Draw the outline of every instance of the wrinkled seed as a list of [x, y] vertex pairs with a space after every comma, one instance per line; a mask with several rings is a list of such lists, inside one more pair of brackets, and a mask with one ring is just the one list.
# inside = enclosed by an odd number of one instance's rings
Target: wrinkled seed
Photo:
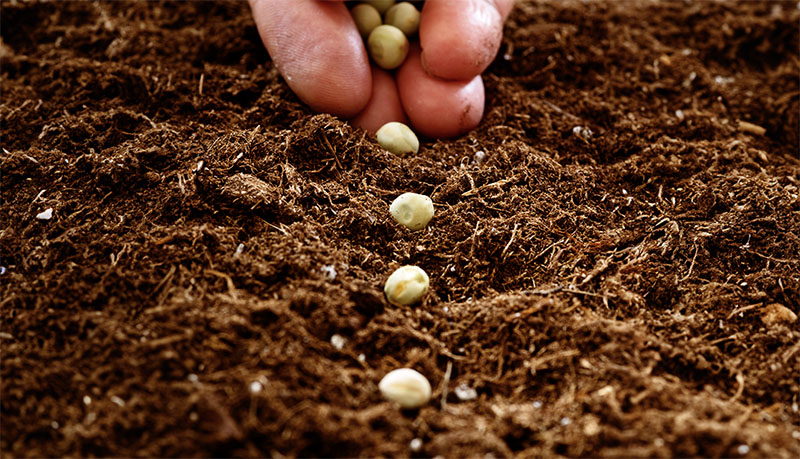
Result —
[[390, 122], [385, 124], [376, 132], [376, 136], [379, 143], [383, 148], [398, 156], [402, 157], [412, 153], [416, 154], [419, 149], [419, 140], [411, 129], [405, 124], [398, 122]]
[[427, 292], [429, 285], [429, 278], [425, 271], [416, 266], [403, 266], [392, 273], [387, 280], [385, 284], [384, 291], [388, 301], [393, 304], [398, 305], [410, 305], [420, 301]]

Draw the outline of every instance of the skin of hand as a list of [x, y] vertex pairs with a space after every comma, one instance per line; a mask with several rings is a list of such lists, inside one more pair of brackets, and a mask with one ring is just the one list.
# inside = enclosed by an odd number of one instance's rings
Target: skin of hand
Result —
[[430, 137], [456, 137], [476, 127], [482, 118], [484, 105], [484, 87], [480, 75], [493, 60], [501, 44], [503, 23], [513, 7], [514, 0], [426, 0], [420, 18], [419, 44], [413, 44], [406, 60], [395, 72], [388, 72], [370, 64], [364, 44], [344, 3], [337, 1], [299, 0], [249, 0], [252, 14], [260, 35], [275, 65], [295, 94], [315, 111], [337, 115], [373, 133], [388, 121], [410, 122], [417, 133]]

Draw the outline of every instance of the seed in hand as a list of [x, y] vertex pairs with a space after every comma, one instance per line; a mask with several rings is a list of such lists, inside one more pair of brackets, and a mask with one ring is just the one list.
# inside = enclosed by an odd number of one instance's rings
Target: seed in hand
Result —
[[396, 0], [366, 0], [366, 2], [378, 10], [378, 11], [382, 16], [390, 8], [394, 5]]
[[419, 140], [411, 129], [405, 124], [398, 122], [389, 122], [384, 125], [376, 132], [376, 136], [379, 143], [383, 148], [398, 156], [402, 157], [412, 153], [417, 153], [419, 148]]
[[396, 305], [410, 305], [420, 301], [427, 292], [429, 287], [429, 277], [422, 269], [416, 266], [403, 266], [392, 273], [385, 283], [384, 292], [389, 302]]
[[350, 10], [350, 13], [362, 38], [366, 39], [376, 27], [382, 24], [381, 16], [377, 9], [370, 5], [365, 3], [361, 3]]
[[390, 401], [395, 402], [405, 409], [411, 409], [418, 408], [426, 404], [431, 399], [431, 386], [427, 379], [420, 373], [410, 368], [401, 368], [390, 372], [379, 382], [379, 389], [384, 398]]
[[393, 6], [386, 12], [385, 19], [385, 24], [394, 26], [401, 30], [407, 37], [411, 37], [412, 35], [416, 34], [419, 28], [420, 18], [420, 13], [415, 6], [408, 2], [402, 2]]
[[415, 193], [404, 193], [397, 197], [390, 206], [390, 212], [393, 218], [399, 223], [414, 231], [420, 230], [427, 226], [434, 214], [434, 209], [432, 201], [429, 197]]
[[405, 35], [401, 30], [394, 26], [385, 24], [374, 27], [367, 40], [367, 46], [370, 55], [374, 62], [380, 67], [387, 70], [395, 69], [400, 66], [408, 55], [409, 47], [409, 42]]

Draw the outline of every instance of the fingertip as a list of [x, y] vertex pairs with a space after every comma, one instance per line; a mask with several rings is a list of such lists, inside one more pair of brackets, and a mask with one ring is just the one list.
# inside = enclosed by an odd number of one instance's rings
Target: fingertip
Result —
[[464, 80], [470, 79], [482, 73], [492, 62], [501, 44], [504, 18], [514, 5], [507, 0], [490, 1], [484, 0], [428, 0], [423, 7], [419, 33], [422, 50], [422, 65], [430, 74], [443, 79]]
[[397, 72], [397, 85], [402, 105], [413, 127], [419, 134], [429, 137], [455, 137], [474, 129], [479, 124], [483, 114], [484, 104], [484, 89], [481, 77], [476, 76], [464, 81], [442, 80], [431, 76], [422, 68], [419, 47], [413, 46], [406, 61]]
[[395, 81], [391, 74], [374, 66], [371, 66], [372, 76], [372, 94], [370, 99], [365, 108], [354, 118], [350, 121], [352, 125], [363, 128], [372, 134], [376, 133], [378, 129], [388, 122], [395, 121], [407, 124], [408, 121], [403, 110]]
[[254, 20], [262, 39], [274, 63], [294, 93], [315, 111], [334, 114], [347, 118], [354, 116], [364, 108], [371, 96], [372, 84], [367, 55], [360, 35], [345, 5], [339, 2], [318, 2], [311, 0], [250, 0]]

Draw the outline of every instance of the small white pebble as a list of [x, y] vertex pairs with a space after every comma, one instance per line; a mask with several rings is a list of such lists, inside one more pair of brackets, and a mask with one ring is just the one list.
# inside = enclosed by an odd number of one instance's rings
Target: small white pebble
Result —
[[92, 400], [90, 396], [86, 395], [83, 398], [83, 403], [88, 406], [89, 405], [92, 403]]
[[52, 429], [58, 429], [59, 427], [59, 423], [56, 421], [52, 421], [51, 424]]
[[593, 136], [593, 132], [589, 128], [581, 126], [575, 126], [572, 131], [574, 135], [586, 141], [588, 141]]
[[197, 383], [199, 380], [198, 376], [197, 375], [192, 373], [193, 374], [189, 374], [187, 377], [188, 380], [193, 383]]
[[249, 386], [249, 390], [251, 394], [256, 394], [260, 393], [263, 389], [264, 387], [262, 383], [258, 381], [252, 381]]
[[390, 206], [390, 212], [395, 221], [405, 226], [413, 231], [417, 231], [426, 227], [434, 215], [434, 209], [432, 201], [429, 197], [415, 193], [403, 193], [394, 200]]
[[532, 404], [535, 409], [537, 409], [541, 408], [543, 404], [541, 401], [537, 400], [532, 403], [534, 404]]
[[454, 392], [458, 399], [462, 401], [467, 401], [476, 399], [478, 395], [476, 390], [465, 383], [460, 384], [454, 388]]
[[750, 447], [748, 445], [742, 444], [738, 446], [737, 449], [738, 454], [742, 455], [746, 455], [750, 451]]
[[421, 439], [419, 438], [415, 438], [413, 439], [412, 439], [409, 445], [412, 452], [418, 452], [421, 450], [423, 443]]
[[425, 271], [416, 266], [403, 266], [390, 275], [385, 284], [384, 292], [389, 302], [396, 305], [410, 305], [420, 301], [427, 292], [429, 285], [429, 278]]
[[331, 336], [330, 341], [331, 345], [338, 350], [342, 350], [346, 342], [346, 339], [340, 335], [336, 334], [335, 334]]
[[362, 354], [359, 354], [357, 358], [358, 358], [359, 362], [364, 363], [366, 361], [366, 357], [365, 354], [361, 353]]
[[115, 395], [114, 395], [110, 397], [111, 402], [115, 404], [120, 407], [122, 407], [125, 405], [125, 401], [121, 398]]
[[44, 211], [36, 215], [36, 218], [40, 220], [47, 220], [51, 219], [53, 214], [53, 208], [49, 208]]
[[234, 257], [237, 257], [243, 253], [245, 246], [243, 243], [240, 243], [237, 247], [234, 253]]
[[571, 424], [572, 422], [572, 420], [568, 417], [562, 417], [560, 421], [561, 426], [567, 426]]
[[427, 379], [421, 374], [415, 370], [408, 368], [402, 368], [390, 372], [379, 382], [379, 389], [384, 398], [390, 401], [395, 402], [405, 409], [411, 409], [420, 407], [426, 404], [431, 398], [431, 386]]
[[475, 164], [479, 165], [484, 161], [486, 157], [486, 153], [483, 151], [477, 151], [473, 156], [472, 163]]
[[334, 265], [323, 265], [320, 269], [320, 270], [325, 276], [328, 281], [332, 281], [336, 278], [338, 273], [337, 272]]
[[654, 441], [654, 445], [659, 448], [664, 446], [665, 444], [664, 440], [660, 438], [656, 438]]
[[683, 121], [685, 118], [684, 112], [681, 110], [679, 109], [675, 111], [675, 115], [676, 117], [679, 121]]
[[192, 422], [196, 422], [199, 418], [198, 414], [195, 412], [191, 412], [189, 415], [189, 420]]
[[795, 431], [793, 432], [792, 433], [792, 437], [800, 440], [800, 431]]

